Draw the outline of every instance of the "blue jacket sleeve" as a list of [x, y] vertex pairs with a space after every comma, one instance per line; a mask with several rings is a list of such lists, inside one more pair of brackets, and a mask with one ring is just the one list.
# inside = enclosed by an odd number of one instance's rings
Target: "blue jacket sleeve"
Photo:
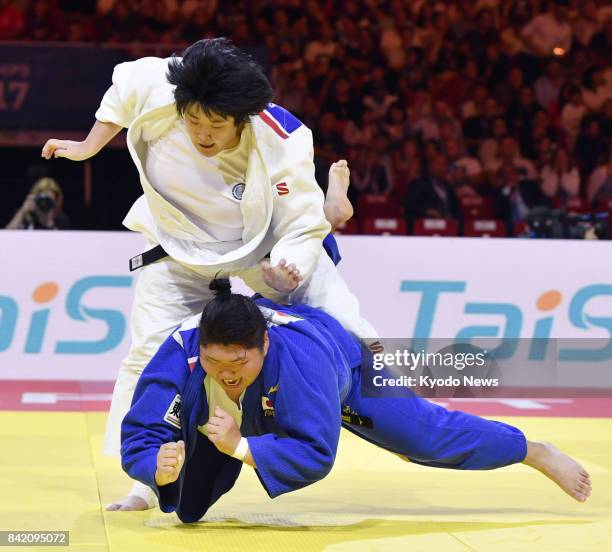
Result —
[[309, 485], [325, 477], [333, 466], [337, 449], [341, 424], [340, 419], [340, 402], [337, 384], [337, 378], [331, 353], [315, 341], [295, 335], [290, 342], [280, 343], [277, 352], [280, 369], [277, 394], [274, 405], [276, 423], [284, 435], [270, 433], [259, 436], [248, 437], [249, 449], [255, 461], [259, 478], [271, 498]]
[[178, 416], [167, 415], [180, 396], [189, 372], [186, 356], [184, 351], [171, 335], [163, 344], [144, 370], [138, 382], [130, 409], [122, 422], [121, 447], [122, 467], [130, 477], [147, 485], [153, 489], [160, 499], [160, 506], [163, 511], [172, 511], [177, 507], [179, 491], [179, 481], [162, 487], [157, 487], [155, 480], [157, 461], [157, 454], [162, 444], [180, 440], [182, 436]]

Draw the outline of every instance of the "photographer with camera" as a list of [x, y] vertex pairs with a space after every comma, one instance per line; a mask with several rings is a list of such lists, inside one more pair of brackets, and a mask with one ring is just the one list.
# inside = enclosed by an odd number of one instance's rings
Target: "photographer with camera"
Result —
[[53, 178], [45, 177], [36, 181], [25, 200], [5, 229], [38, 229], [47, 230], [66, 229], [70, 227], [69, 218], [62, 212], [63, 202], [63, 194], [59, 185]]

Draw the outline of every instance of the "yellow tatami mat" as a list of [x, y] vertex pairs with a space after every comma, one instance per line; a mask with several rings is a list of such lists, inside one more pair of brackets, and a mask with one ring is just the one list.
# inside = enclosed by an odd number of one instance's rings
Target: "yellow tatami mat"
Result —
[[131, 485], [115, 460], [100, 455], [105, 415], [101, 413], [23, 412], [0, 412], [0, 497], [0, 530], [70, 530], [70, 547], [52, 550], [129, 552], [136, 551], [317, 551], [472, 551], [501, 552], [505, 551], [604, 552], [612, 549], [612, 419], [584, 418], [502, 418], [524, 430], [530, 439], [551, 441], [580, 460], [593, 477], [593, 496], [585, 505], [573, 501], [539, 473], [521, 465], [488, 472], [462, 472], [426, 468], [410, 464], [344, 432], [336, 465], [328, 479], [306, 489], [270, 501], [251, 468], [245, 467], [236, 486], [207, 515], [203, 523], [183, 526], [173, 514], [163, 514], [157, 509], [144, 512], [105, 512], [102, 505], [124, 495]]

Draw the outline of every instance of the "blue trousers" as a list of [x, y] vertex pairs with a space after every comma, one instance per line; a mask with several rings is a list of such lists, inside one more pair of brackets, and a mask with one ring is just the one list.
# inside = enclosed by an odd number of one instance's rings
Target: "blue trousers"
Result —
[[520, 430], [510, 425], [457, 411], [450, 411], [415, 395], [408, 398], [362, 398], [361, 393], [361, 367], [353, 369], [351, 390], [343, 403], [343, 427], [355, 434], [380, 447], [405, 457], [413, 462], [433, 467], [472, 470], [488, 470], [524, 461], [527, 451], [526, 438]]

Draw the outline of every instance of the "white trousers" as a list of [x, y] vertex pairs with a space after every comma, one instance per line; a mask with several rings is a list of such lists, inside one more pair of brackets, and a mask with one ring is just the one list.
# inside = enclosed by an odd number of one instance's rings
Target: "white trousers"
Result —
[[[144, 368], [170, 333], [185, 320], [202, 311], [204, 305], [212, 296], [207, 284], [215, 277], [216, 273], [197, 273], [168, 257], [143, 268], [137, 280], [131, 316], [131, 345], [127, 356], [121, 364], [114, 388], [106, 429], [104, 444], [104, 453], [117, 457], [120, 453], [120, 434], [122, 421], [129, 409], [137, 382]], [[368, 341], [377, 337], [375, 330], [360, 316], [357, 298], [350, 291], [328, 255], [323, 250], [313, 275], [291, 297], [292, 303], [304, 303], [323, 310], [335, 318], [349, 331], [358, 337]], [[285, 298], [264, 283], [259, 265], [248, 268], [231, 271], [229, 275], [240, 277], [251, 289], [272, 300], [283, 302]]]

